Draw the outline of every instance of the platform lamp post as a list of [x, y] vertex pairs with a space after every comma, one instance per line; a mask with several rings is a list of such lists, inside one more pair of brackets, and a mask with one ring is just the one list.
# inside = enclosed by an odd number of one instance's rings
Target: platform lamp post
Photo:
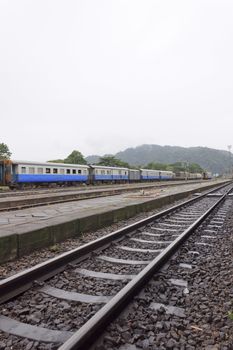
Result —
[[232, 174], [231, 173], [232, 168], [231, 161], [231, 153], [232, 145], [228, 145], [227, 147], [229, 152], [229, 175], [230, 179]]

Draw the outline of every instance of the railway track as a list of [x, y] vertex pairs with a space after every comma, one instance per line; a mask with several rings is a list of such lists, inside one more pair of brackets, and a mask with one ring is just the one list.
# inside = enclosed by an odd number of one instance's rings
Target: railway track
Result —
[[92, 348], [96, 350], [139, 350], [143, 349], [150, 350], [165, 350], [169, 349], [192, 350], [196, 349], [209, 350], [233, 350], [233, 342], [232, 321], [229, 315], [233, 305], [232, 301], [233, 293], [233, 264], [232, 260], [233, 228], [232, 214], [233, 204], [232, 199], [228, 198], [195, 231], [176, 253], [169, 260], [150, 280], [132, 300], [122, 314], [109, 324], [98, 341]]
[[[113, 186], [108, 185], [102, 186], [77, 188], [47, 189], [39, 189], [31, 191], [30, 190], [10, 192], [5, 193], [0, 193], [0, 212], [7, 211], [24, 209], [34, 207], [68, 202], [86, 199], [116, 195], [121, 194], [125, 192], [132, 192], [142, 190], [149, 190], [153, 188], [162, 188], [178, 186], [184, 186], [188, 184], [197, 183], [202, 183], [199, 181], [192, 181], [184, 182], [179, 181], [175, 182], [160, 183], [162, 182], [150, 184], [146, 183], [142, 184], [113, 185]], [[204, 183], [207, 184], [206, 180]]]
[[[46, 194], [66, 192], [67, 193], [75, 191], [77, 192], [97, 190], [106, 189], [112, 189], [117, 188], [122, 189], [126, 188], [127, 189], [136, 189], [156, 187], [163, 187], [181, 185], [187, 184], [187, 181], [180, 180], [174, 181], [171, 180], [167, 182], [160, 181], [148, 182], [125, 184], [110, 184], [100, 185], [102, 184], [94, 185], [81, 185], [65, 187], [66, 186], [60, 187], [53, 187], [45, 188], [47, 187], [30, 188], [22, 190], [2, 190], [2, 192], [0, 188], [0, 198], [6, 198], [18, 196], [20, 197], [26, 195], [30, 196], [31, 195]], [[208, 182], [207, 180], [188, 180], [188, 183], [197, 183]]]
[[[10, 340], [15, 347], [19, 344], [29, 348], [44, 349], [56, 349], [60, 346], [59, 350], [88, 349], [111, 320], [119, 314], [151, 277], [161, 268], [198, 226], [202, 224], [229, 196], [233, 185], [229, 185], [210, 191], [209, 193], [190, 200], [138, 222], [50, 260], [4, 280], [0, 281], [0, 300], [1, 304], [0, 321], [0, 338], [2, 342]], [[223, 211], [212, 223], [209, 229], [222, 225], [224, 214]]]

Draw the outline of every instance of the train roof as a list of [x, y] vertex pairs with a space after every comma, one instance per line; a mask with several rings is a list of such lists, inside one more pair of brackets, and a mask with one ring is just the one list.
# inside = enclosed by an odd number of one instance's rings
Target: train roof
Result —
[[94, 165], [90, 165], [90, 167], [94, 169], [94, 168], [99, 169], [114, 169], [125, 170], [129, 170], [128, 168], [124, 167], [120, 167], [108, 166]]
[[144, 171], [153, 171], [164, 172], [174, 174], [172, 171], [165, 170], [153, 169], [146, 169], [142, 168], [139, 170]]
[[58, 163], [50, 162], [38, 162], [28, 161], [16, 160], [12, 160], [12, 163], [15, 164], [21, 165], [40, 166], [45, 166], [62, 167], [69, 167], [76, 168], [74, 167], [85, 168], [89, 168], [91, 167], [87, 165], [75, 164]]

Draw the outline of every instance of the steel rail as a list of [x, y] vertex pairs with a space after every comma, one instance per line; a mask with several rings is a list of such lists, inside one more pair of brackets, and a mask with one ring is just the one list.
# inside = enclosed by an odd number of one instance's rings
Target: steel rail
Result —
[[[0, 198], [10, 197], [19, 196], [31, 195], [50, 194], [54, 194], [62, 192], [66, 192], [67, 193], [75, 191], [79, 192], [92, 191], [106, 189], [110, 190], [116, 187], [119, 189], [131, 189], [140, 190], [145, 188], [148, 189], [159, 187], [163, 187], [181, 185], [200, 183], [207, 183], [212, 182], [207, 180], [172, 180], [166, 181], [160, 180], [162, 181], [132, 183], [120, 184], [108, 184], [104, 185], [100, 184], [96, 185], [79, 186], [53, 187], [50, 188], [46, 187], [31, 188], [20, 190], [2, 190], [0, 185]], [[222, 182], [226, 183], [230, 181], [225, 179]]]
[[151, 216], [121, 229], [113, 232], [103, 237], [97, 239], [82, 246], [69, 251], [42, 263], [35, 265], [35, 266], [0, 281], [0, 304], [16, 296], [29, 289], [35, 281], [44, 281], [47, 279], [64, 270], [67, 264], [83, 258], [95, 250], [102, 248], [115, 240], [122, 238], [125, 235], [153, 221], [181, 208], [186, 205], [193, 203], [220, 189], [226, 187], [226, 183], [197, 197], [188, 200]]
[[[39, 198], [31, 198], [23, 199], [19, 197], [13, 201], [1, 201], [2, 197], [0, 195], [0, 212], [4, 212], [9, 211], [18, 210], [37, 207], [42, 207], [47, 205], [58, 204], [80, 201], [88, 199], [98, 198], [119, 195], [123, 193], [130, 192], [134, 192], [145, 189], [147, 190], [159, 188], [173, 186], [188, 185], [183, 183], [182, 184], [176, 183], [178, 184], [162, 184], [160, 186], [150, 186], [134, 188], [111, 188], [95, 189], [83, 191], [72, 193], [61, 194], [58, 192], [53, 193], [52, 197], [47, 194], [36, 194], [32, 195]], [[223, 183], [225, 187], [229, 181]]]
[[[71, 202], [79, 200], [83, 200], [118, 195], [129, 192], [134, 192], [145, 189], [146, 190], [163, 188], [164, 187], [172, 187], [176, 186], [187, 185], [186, 183], [181, 183], [177, 183], [167, 184], [160, 183], [160, 188], [158, 185], [131, 187], [133, 188], [128, 187], [122, 188], [118, 186], [109, 188], [99, 188], [76, 191], [74, 190], [72, 191], [76, 193], [65, 193], [55, 192], [51, 194], [47, 193], [41, 193], [29, 194], [29, 196], [33, 196], [31, 198], [23, 199], [18, 196], [12, 201], [1, 201], [5, 197], [0, 194], [0, 212], [18, 210], [42, 206]], [[191, 181], [187, 183], [189, 184], [198, 182]], [[27, 196], [27, 192], [23, 195]], [[227, 181], [223, 184], [226, 185]]]
[[231, 188], [226, 194], [222, 195], [220, 199], [187, 229], [182, 233], [149, 264], [131, 281], [119, 292], [105, 305], [90, 319], [69, 339], [58, 349], [61, 350], [87, 350], [97, 339], [102, 333], [105, 328], [123, 310], [132, 299], [137, 292], [141, 290], [152, 276], [156, 272], [161, 268], [191, 234], [213, 211], [226, 197], [232, 190]]

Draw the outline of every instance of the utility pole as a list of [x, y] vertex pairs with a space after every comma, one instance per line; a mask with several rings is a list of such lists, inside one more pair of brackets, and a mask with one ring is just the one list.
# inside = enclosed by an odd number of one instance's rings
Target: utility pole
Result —
[[232, 145], [228, 145], [227, 147], [229, 152], [229, 178], [233, 177], [232, 176], [232, 170], [231, 157], [231, 153]]

